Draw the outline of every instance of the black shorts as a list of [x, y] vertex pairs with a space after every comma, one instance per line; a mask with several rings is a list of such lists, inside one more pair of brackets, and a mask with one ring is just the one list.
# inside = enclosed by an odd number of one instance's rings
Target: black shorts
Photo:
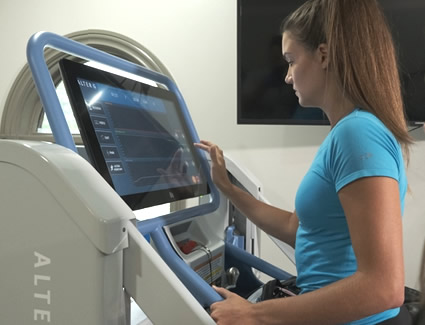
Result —
[[410, 325], [412, 324], [412, 320], [411, 316], [409, 312], [405, 306], [401, 306], [399, 314], [395, 317], [384, 321], [377, 324], [378, 325]]

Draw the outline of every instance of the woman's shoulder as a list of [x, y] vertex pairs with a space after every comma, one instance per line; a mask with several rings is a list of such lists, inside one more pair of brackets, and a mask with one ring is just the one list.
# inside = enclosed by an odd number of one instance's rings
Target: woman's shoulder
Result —
[[367, 111], [357, 108], [350, 113], [344, 117], [335, 125], [334, 130], [340, 130], [356, 128], [357, 132], [361, 131], [362, 129], [366, 129], [369, 127], [378, 127], [383, 129], [387, 129], [380, 119], [373, 114]]
[[367, 156], [373, 153], [376, 157], [389, 153], [398, 159], [402, 159], [401, 147], [392, 132], [373, 114], [363, 110], [357, 109], [340, 120], [336, 126], [332, 129], [327, 146], [333, 155], [344, 154], [348, 156], [359, 155], [363, 157], [363, 154]]
[[350, 139], [354, 141], [370, 140], [372, 138], [383, 138], [392, 142], [396, 142], [395, 138], [392, 133], [383, 123], [380, 119], [373, 114], [367, 111], [359, 109], [355, 109], [355, 110], [340, 120], [331, 131], [332, 135], [334, 139], [345, 140]]

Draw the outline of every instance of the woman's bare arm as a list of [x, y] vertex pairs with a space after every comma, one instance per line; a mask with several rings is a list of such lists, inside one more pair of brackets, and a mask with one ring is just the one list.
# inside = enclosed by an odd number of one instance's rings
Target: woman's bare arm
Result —
[[358, 269], [353, 275], [318, 290], [298, 296], [289, 298], [275, 299], [253, 304], [222, 288], [217, 289], [219, 293], [227, 297], [225, 301], [216, 303], [211, 306], [213, 319], [220, 324], [327, 324], [341, 324], [400, 306], [403, 302], [404, 294], [404, 275], [401, 213], [398, 184], [394, 179], [386, 177], [368, 177], [357, 180], [340, 190], [339, 197], [346, 215], [353, 246], [358, 264]]
[[209, 153], [211, 158], [211, 167], [212, 179], [217, 186], [223, 193], [240, 211], [265, 232], [285, 242], [294, 247], [296, 232], [298, 228], [298, 218], [295, 212], [286, 211], [272, 206], [258, 200], [248, 193], [230, 182], [227, 173], [223, 152], [218, 146], [208, 141], [201, 141], [200, 143], [196, 143], [195, 146]]

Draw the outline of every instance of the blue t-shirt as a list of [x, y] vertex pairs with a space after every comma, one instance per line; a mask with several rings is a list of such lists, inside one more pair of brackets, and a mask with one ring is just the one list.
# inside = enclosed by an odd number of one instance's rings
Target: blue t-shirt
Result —
[[[372, 176], [381, 176], [390, 177], [398, 181], [399, 186], [401, 207], [403, 212], [407, 183], [402, 152], [399, 144], [393, 135], [380, 120], [371, 113], [357, 109], [338, 122], [321, 145], [310, 168], [303, 179], [296, 194], [295, 206], [299, 220], [299, 226], [296, 237], [296, 247], [297, 285], [302, 289], [302, 293], [310, 292], [352, 275], [357, 269], [357, 263], [353, 250], [346, 218], [338, 196], [338, 191], [348, 184], [360, 178]], [[399, 307], [349, 324], [373, 324], [396, 316], [399, 311]]]

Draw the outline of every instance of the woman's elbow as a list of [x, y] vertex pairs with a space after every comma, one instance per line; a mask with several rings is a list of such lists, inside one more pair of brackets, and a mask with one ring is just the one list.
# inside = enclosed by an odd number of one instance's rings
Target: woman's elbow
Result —
[[404, 284], [400, 286], [399, 287], [394, 293], [390, 308], [394, 308], [402, 306], [405, 300], [405, 289]]
[[399, 307], [404, 304], [405, 296], [405, 290], [404, 283], [394, 283], [389, 285], [388, 285], [382, 291], [380, 296], [383, 306], [385, 310]]

